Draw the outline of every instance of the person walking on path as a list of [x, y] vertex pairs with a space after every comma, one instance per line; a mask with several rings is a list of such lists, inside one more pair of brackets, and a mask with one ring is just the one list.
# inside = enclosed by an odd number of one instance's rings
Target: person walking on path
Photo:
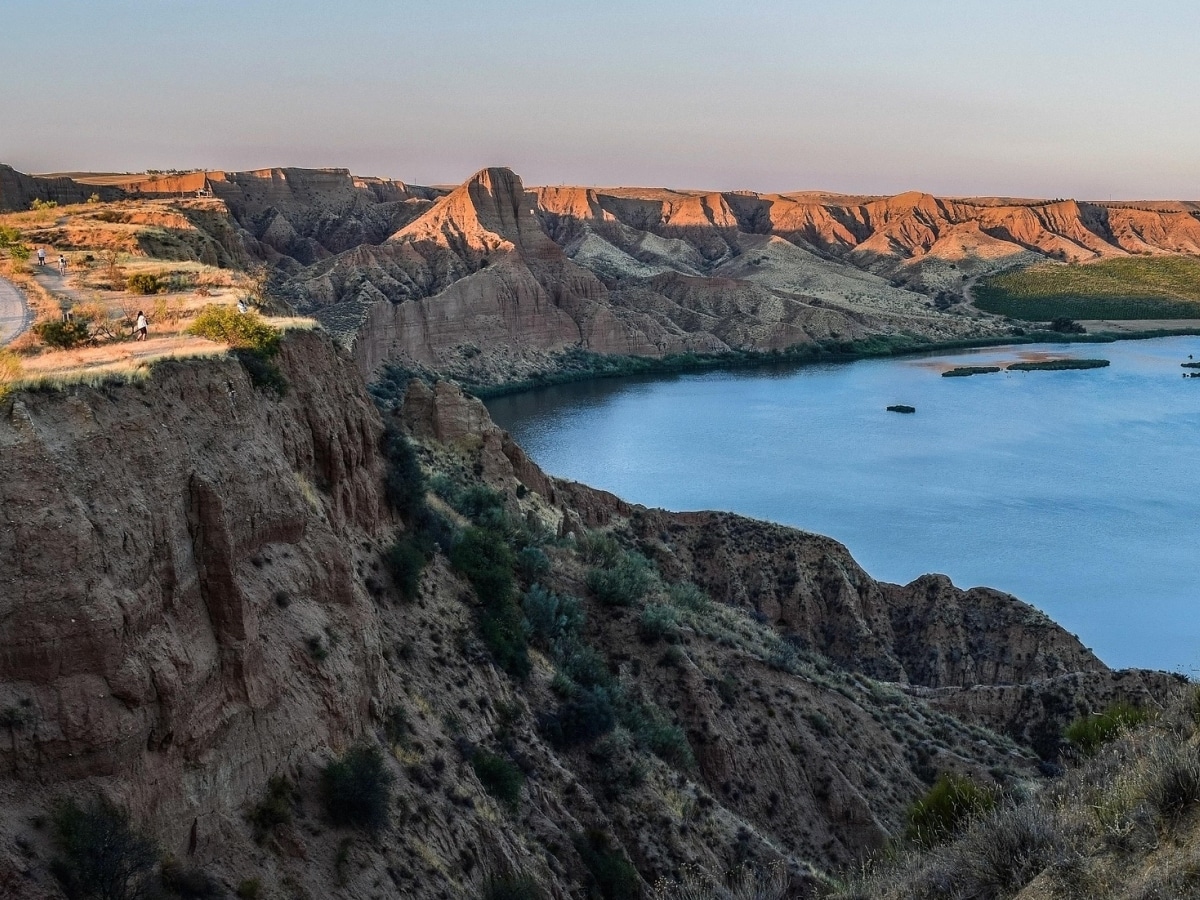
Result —
[[147, 339], [148, 323], [143, 311], [139, 310], [137, 314], [135, 330], [137, 341], [143, 341]]
[[44, 247], [39, 247], [37, 251], [38, 262], [40, 266], [44, 267], [46, 262], [46, 251]]
[[65, 255], [60, 254], [58, 261], [59, 267], [59, 275], [65, 277], [67, 266], [67, 261]]

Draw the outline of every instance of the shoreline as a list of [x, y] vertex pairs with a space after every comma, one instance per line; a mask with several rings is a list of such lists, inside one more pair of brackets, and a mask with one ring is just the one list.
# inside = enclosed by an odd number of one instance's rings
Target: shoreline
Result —
[[1052, 343], [1067, 344], [1102, 344], [1167, 337], [1200, 335], [1200, 327], [1191, 326], [1177, 329], [1162, 328], [1077, 334], [1037, 331], [1023, 335], [931, 342], [903, 335], [883, 335], [855, 341], [820, 342], [796, 345], [781, 351], [736, 350], [712, 354], [675, 354], [660, 358], [599, 354], [575, 348], [564, 352], [564, 361], [578, 365], [526, 379], [492, 385], [460, 383], [462, 389], [484, 401], [553, 386], [629, 376], [655, 376], [704, 371], [738, 371], [783, 366], [799, 368], [807, 365], [875, 359], [900, 358], [965, 350]]

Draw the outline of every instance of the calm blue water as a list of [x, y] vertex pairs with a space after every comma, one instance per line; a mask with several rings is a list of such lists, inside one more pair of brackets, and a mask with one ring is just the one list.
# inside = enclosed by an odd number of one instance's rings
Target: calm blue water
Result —
[[[873, 577], [903, 584], [930, 570], [947, 574], [960, 586], [989, 585], [1012, 593], [1044, 610], [1115, 667], [1138, 666], [1173, 669], [1195, 676], [1200, 662], [1200, 379], [1182, 379], [1181, 362], [1200, 354], [1200, 337], [1182, 337], [1101, 345], [1042, 345], [972, 351], [943, 356], [823, 365], [785, 371], [699, 374], [649, 380], [622, 379], [550, 388], [489, 402], [491, 413], [548, 472], [612, 491], [630, 501], [677, 510], [724, 509], [829, 535], [844, 543]], [[1012, 362], [1048, 350], [1055, 355], [1111, 359], [1109, 369], [942, 378], [939, 372], [953, 365]], [[896, 402], [918, 407], [915, 416], [884, 411]]]

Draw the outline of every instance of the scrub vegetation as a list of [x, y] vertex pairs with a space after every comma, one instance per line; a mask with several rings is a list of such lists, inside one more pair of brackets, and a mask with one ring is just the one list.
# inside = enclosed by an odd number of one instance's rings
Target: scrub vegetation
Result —
[[1059, 317], [1082, 319], [1173, 319], [1200, 318], [1200, 259], [1182, 256], [1123, 257], [1077, 264], [1041, 263], [1025, 268], [1007, 271], [982, 280], [973, 289], [976, 306], [985, 311], [1029, 321], [1049, 321]]

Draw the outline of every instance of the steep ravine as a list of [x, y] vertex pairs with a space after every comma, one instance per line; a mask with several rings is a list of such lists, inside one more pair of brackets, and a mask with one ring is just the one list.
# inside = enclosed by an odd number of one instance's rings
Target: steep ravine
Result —
[[[1029, 741], [1119, 697], [1150, 704], [1171, 690], [1174, 679], [1152, 673], [1114, 673], [1044, 616], [999, 591], [960, 591], [934, 575], [902, 587], [875, 582], [836, 541], [722, 513], [671, 513], [632, 506], [606, 493], [546, 476], [489, 419], [483, 405], [446, 383], [409, 385], [402, 407], [381, 417], [350, 357], [322, 333], [292, 332], [279, 359], [290, 389], [282, 399], [255, 390], [235, 359], [162, 363], [141, 382], [11, 395], [0, 402], [0, 685], [0, 896], [61, 897], [48, 863], [55, 853], [45, 818], [57, 799], [101, 792], [123, 806], [177, 863], [209, 872], [228, 894], [252, 881], [264, 898], [475, 897], [489, 876], [525, 873], [551, 897], [586, 897], [589, 874], [579, 843], [602, 841], [631, 862], [646, 885], [692, 862], [720, 872], [741, 862], [788, 866], [797, 896], [813, 891], [825, 872], [858, 860], [902, 829], [904, 812], [936, 771], [957, 771], [1009, 787], [1041, 778]], [[465, 487], [485, 485], [502, 498], [508, 515], [542, 538], [544, 587], [582, 600], [582, 638], [629, 698], [686, 737], [686, 753], [648, 752], [621, 728], [591, 742], [554, 746], [545, 723], [561, 702], [560, 664], [550, 651], [533, 650], [528, 678], [511, 677], [494, 664], [476, 626], [479, 599], [439, 547], [427, 564], [414, 600], [403, 601], [383, 562], [384, 551], [407, 529], [385, 499], [384, 425], [409, 433], [426, 468]], [[661, 588], [695, 582], [699, 598], [667, 641], [647, 636], [641, 608], [604, 606], [589, 589], [584, 547], [600, 530], [652, 562]], [[358, 741], [384, 748], [394, 780], [390, 825], [375, 837], [328, 824], [320, 802], [320, 768]], [[469, 759], [483, 747], [511, 761], [524, 775], [517, 804], [500, 803], [484, 788]], [[288, 822], [257, 840], [247, 817], [276, 775], [296, 785]], [[439, 500], [429, 501], [450, 521], [469, 524]]]

